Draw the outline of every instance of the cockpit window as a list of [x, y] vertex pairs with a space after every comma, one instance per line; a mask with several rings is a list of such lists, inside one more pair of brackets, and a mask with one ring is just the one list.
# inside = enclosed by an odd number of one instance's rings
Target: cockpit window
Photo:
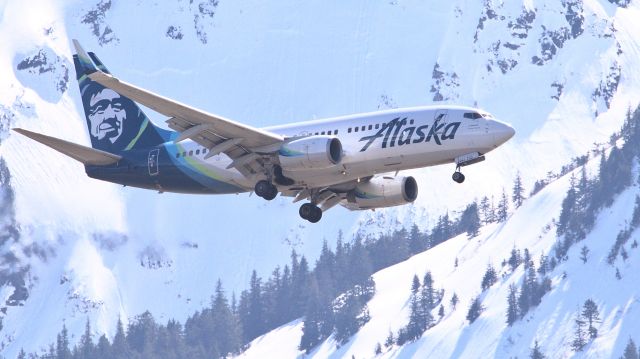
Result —
[[475, 112], [466, 112], [468, 113], [464, 113], [463, 117], [465, 118], [472, 119], [476, 119], [484, 117], [480, 114]]

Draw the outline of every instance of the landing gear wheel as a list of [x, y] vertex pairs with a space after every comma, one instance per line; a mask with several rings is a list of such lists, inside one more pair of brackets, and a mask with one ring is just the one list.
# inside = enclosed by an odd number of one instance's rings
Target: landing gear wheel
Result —
[[262, 197], [266, 200], [270, 201], [274, 199], [277, 196], [278, 192], [277, 188], [273, 185], [271, 185], [271, 190], [263, 196]]
[[312, 223], [317, 223], [322, 217], [322, 210], [314, 204], [310, 203], [305, 203], [300, 207], [299, 211], [300, 217], [307, 220]]
[[465, 177], [461, 172], [457, 171], [452, 175], [453, 182], [454, 181], [458, 183], [463, 183], [465, 179]]
[[273, 200], [277, 196], [278, 192], [277, 188], [272, 184], [268, 181], [264, 180], [261, 180], [256, 183], [254, 190], [257, 195], [267, 200]]
[[319, 222], [322, 217], [323, 212], [322, 211], [319, 207], [315, 206], [314, 207], [314, 211], [313, 215], [309, 218], [308, 219], [311, 223], [315, 223]]

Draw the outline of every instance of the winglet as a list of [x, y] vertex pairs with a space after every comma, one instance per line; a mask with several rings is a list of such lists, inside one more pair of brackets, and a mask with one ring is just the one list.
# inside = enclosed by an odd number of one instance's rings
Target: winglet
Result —
[[98, 71], [88, 55], [77, 40], [73, 38], [73, 42], [78, 58], [79, 62], [83, 71], [87, 75]]

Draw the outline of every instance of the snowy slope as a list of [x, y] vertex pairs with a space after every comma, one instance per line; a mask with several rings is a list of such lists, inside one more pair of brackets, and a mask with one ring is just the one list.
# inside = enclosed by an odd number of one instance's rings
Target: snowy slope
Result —
[[[614, 267], [606, 263], [607, 255], [619, 231], [627, 226], [633, 212], [635, 196], [640, 192], [637, 184], [623, 192], [612, 205], [599, 215], [594, 230], [568, 253], [569, 260], [562, 263], [551, 272], [552, 290], [544, 296], [540, 305], [510, 327], [506, 323], [507, 288], [514, 282], [518, 287], [523, 275], [523, 265], [513, 272], [499, 264], [509, 257], [512, 248], [528, 248], [536, 264], [540, 254], [551, 255], [550, 251], [556, 240], [554, 221], [559, 216], [561, 204], [569, 187], [569, 173], [526, 201], [505, 223], [485, 226], [478, 237], [470, 239], [462, 235], [373, 275], [376, 285], [376, 294], [368, 304], [371, 320], [347, 343], [338, 347], [332, 336], [307, 356], [297, 350], [302, 332], [302, 323], [294, 322], [256, 339], [240, 358], [258, 358], [269, 352], [278, 357], [293, 357], [297, 355], [316, 358], [369, 357], [394, 358], [429, 358], [528, 357], [536, 339], [548, 358], [569, 358], [575, 355], [570, 346], [575, 328], [574, 320], [584, 300], [591, 298], [598, 305], [602, 322], [597, 325], [598, 337], [577, 357], [598, 358], [620, 357], [629, 338], [637, 338], [639, 333], [640, 307], [638, 301], [640, 290], [635, 284], [640, 280], [640, 255], [632, 248], [629, 260], [616, 262]], [[408, 323], [411, 281], [415, 274], [421, 279], [427, 271], [431, 271], [437, 288], [444, 288], [445, 316], [418, 340], [400, 347], [393, 345], [378, 356], [373, 353], [377, 343], [383, 344], [390, 330], [395, 333]], [[500, 279], [482, 297], [482, 304], [486, 309], [472, 325], [466, 319], [468, 304], [479, 294], [482, 276], [489, 262], [498, 269]], [[588, 262], [583, 264], [578, 253], [584, 244], [590, 249]], [[449, 301], [454, 292], [461, 300], [454, 311]], [[597, 171], [596, 159], [589, 163], [590, 173]], [[621, 270], [622, 280], [615, 279], [615, 267]], [[458, 267], [454, 267], [454, 258], [458, 258]], [[636, 231], [631, 239], [640, 237]]]
[[[72, 333], [80, 333], [88, 316], [98, 332], [113, 333], [118, 314], [125, 319], [149, 309], [157, 319], [184, 318], [207, 303], [219, 276], [229, 290], [243, 289], [253, 268], [263, 274], [287, 260], [292, 248], [314, 259], [324, 238], [333, 243], [338, 231], [372, 233], [415, 222], [424, 228], [445, 210], [456, 211], [475, 197], [496, 194], [521, 170], [527, 189], [535, 179], [591, 148], [592, 142], [604, 142], [620, 125], [627, 108], [639, 103], [640, 27], [635, 20], [640, 14], [637, 0], [625, 9], [605, 0], [563, 1], [474, 1], [426, 2], [417, 0], [333, 2], [186, 0], [155, 2], [104, 0], [82, 1], [35, 0], [27, 2], [0, 0], [0, 120], [0, 155], [6, 160], [15, 197], [11, 204], [21, 237], [0, 250], [16, 255], [28, 295], [18, 306], [8, 306], [0, 333], [2, 353], [11, 356], [21, 347], [36, 349], [52, 341], [63, 319]], [[417, 204], [384, 211], [354, 213], [338, 208], [327, 213], [320, 225], [312, 226], [297, 217], [297, 206], [282, 198], [269, 203], [247, 196], [210, 197], [161, 194], [114, 186], [85, 178], [81, 165], [6, 130], [15, 125], [87, 145], [88, 141], [71, 62], [70, 38], [78, 38], [85, 47], [96, 52], [112, 72], [127, 81], [212, 112], [258, 127], [384, 108], [442, 103], [458, 103], [482, 107], [514, 125], [519, 135], [481, 164], [464, 170], [468, 181], [457, 187], [450, 181], [451, 167], [411, 171], [421, 185]], [[8, 298], [19, 285], [4, 283], [0, 293]], [[34, 328], [35, 318], [49, 324]], [[149, 112], [159, 125], [165, 119]]]

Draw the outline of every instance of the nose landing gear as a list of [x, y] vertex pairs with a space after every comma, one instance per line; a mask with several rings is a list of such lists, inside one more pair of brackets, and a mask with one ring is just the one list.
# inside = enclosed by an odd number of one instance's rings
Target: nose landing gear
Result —
[[454, 181], [460, 184], [461, 183], [463, 183], [465, 179], [465, 177], [460, 171], [460, 167], [457, 167], [455, 172], [453, 173], [452, 177], [453, 181]]

